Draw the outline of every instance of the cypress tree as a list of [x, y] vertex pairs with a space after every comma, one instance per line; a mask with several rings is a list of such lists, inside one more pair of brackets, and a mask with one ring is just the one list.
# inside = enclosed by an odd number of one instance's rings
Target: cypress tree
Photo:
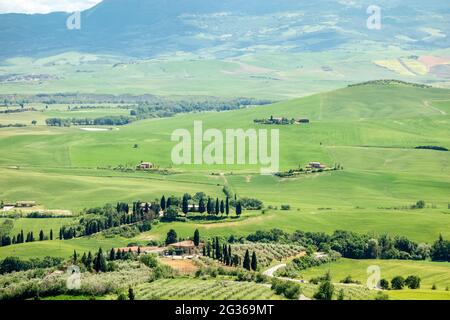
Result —
[[50, 233], [50, 240], [53, 240], [53, 231], [51, 228]]
[[216, 244], [216, 259], [219, 260], [220, 260], [222, 256], [221, 252], [220, 245], [218, 237], [216, 237], [215, 246]]
[[224, 202], [225, 201], [221, 200], [220, 205], [220, 213], [223, 214], [224, 214], [225, 210]]
[[239, 216], [241, 215], [242, 211], [242, 207], [240, 202], [239, 201], [236, 205], [236, 215]]
[[164, 210], [166, 209], [166, 203], [165, 196], [163, 195], [160, 202], [161, 209]]
[[206, 210], [204, 200], [202, 197], [199, 201], [199, 211], [200, 213], [204, 213]]
[[215, 210], [215, 214], [218, 215], [220, 211], [219, 203], [219, 199], [217, 198], [216, 197]]
[[226, 244], [223, 244], [223, 248], [222, 249], [223, 253], [223, 257], [222, 262], [226, 264], [227, 264], [228, 258], [228, 252]]
[[76, 264], [77, 262], [77, 258], [78, 260], [77, 255], [77, 253], [74, 249], [73, 258], [73, 263]]
[[257, 253], [253, 252], [251, 262], [251, 269], [255, 271], [257, 270], [257, 259], [256, 254]]
[[95, 260], [94, 267], [95, 271], [100, 272], [106, 272], [107, 268], [107, 263], [105, 257], [104, 258], [103, 252], [101, 248], [100, 247]]
[[225, 211], [226, 214], [228, 217], [230, 209], [229, 204], [229, 198], [228, 195], [226, 198]]
[[86, 258], [86, 254], [84, 251], [82, 258], [81, 259], [81, 263], [86, 266], [87, 256]]
[[206, 246], [203, 246], [203, 253], [202, 251], [203, 256], [206, 256], [207, 254], [206, 250]]
[[113, 247], [110, 252], [109, 260], [112, 261], [114, 261], [116, 257], [115, 251]]
[[243, 268], [244, 268], [250, 271], [251, 269], [251, 264], [250, 257], [248, 249], [247, 249], [245, 254], [243, 264]]
[[[139, 256], [141, 253], [140, 245], [139, 247], [138, 245], [137, 255]], [[130, 250], [131, 250], [131, 249], [130, 248]]]
[[187, 194], [184, 194], [182, 200], [182, 212], [186, 214], [187, 214], [189, 209], [188, 196]]
[[86, 259], [86, 264], [85, 264], [88, 270], [91, 270], [92, 266], [93, 259], [92, 258], [92, 254], [89, 250], [88, 255]]
[[39, 241], [43, 241], [44, 239], [44, 235], [43, 230], [40, 230], [39, 235]]
[[207, 207], [207, 213], [210, 214], [212, 213], [211, 206], [211, 200], [212, 199], [208, 198]]

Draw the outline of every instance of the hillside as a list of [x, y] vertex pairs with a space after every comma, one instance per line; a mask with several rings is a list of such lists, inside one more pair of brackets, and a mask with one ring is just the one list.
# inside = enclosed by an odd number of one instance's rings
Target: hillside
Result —
[[[99, 206], [109, 202], [155, 199], [164, 195], [204, 192], [214, 197], [223, 197], [223, 186], [227, 186], [241, 197], [254, 197], [263, 201], [266, 206], [278, 207], [289, 203], [291, 211], [270, 211], [264, 215], [252, 214], [245, 221], [214, 224], [214, 228], [207, 225], [192, 223], [163, 224], [151, 231], [149, 237], [160, 239], [173, 226], [181, 235], [188, 236], [198, 227], [206, 234], [226, 234], [230, 227], [239, 234], [276, 227], [289, 231], [300, 229], [331, 232], [338, 229], [406, 235], [418, 241], [433, 241], [440, 233], [449, 237], [448, 191], [450, 187], [449, 152], [413, 149], [418, 146], [432, 145], [450, 148], [449, 91], [401, 84], [369, 84], [362, 86], [356, 86], [267, 106], [252, 107], [234, 111], [184, 114], [172, 118], [144, 120], [110, 130], [94, 132], [84, 131], [77, 127], [59, 128], [41, 126], [0, 129], [0, 147], [3, 155], [0, 160], [0, 173], [4, 182], [0, 187], [0, 194], [8, 201], [33, 200], [50, 209], [69, 209], [76, 213], [83, 208]], [[313, 161], [319, 161], [330, 166], [339, 163], [345, 170], [282, 179], [274, 176], [260, 176], [258, 165], [232, 165], [174, 166], [170, 159], [171, 148], [176, 144], [169, 139], [173, 131], [182, 127], [192, 131], [193, 121], [203, 120], [203, 127], [224, 130], [228, 128], [280, 129], [280, 171], [294, 169]], [[310, 125], [255, 125], [253, 120], [272, 116], [277, 117], [310, 118]], [[113, 170], [119, 166], [134, 168], [141, 160], [153, 162], [162, 169], [168, 169], [168, 174]], [[428, 204], [424, 210], [410, 210], [409, 206], [422, 199]]]

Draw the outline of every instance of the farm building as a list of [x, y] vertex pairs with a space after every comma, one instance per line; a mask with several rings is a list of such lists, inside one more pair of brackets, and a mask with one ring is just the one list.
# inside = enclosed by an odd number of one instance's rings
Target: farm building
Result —
[[198, 212], [199, 210], [199, 206], [195, 204], [189, 204], [188, 207], [188, 211], [191, 212]]
[[15, 207], [19, 208], [32, 207], [36, 206], [36, 202], [34, 201], [17, 201], [15, 205]]
[[187, 241], [176, 242], [178, 243], [169, 244], [168, 247], [182, 252], [182, 254], [191, 255], [195, 253], [197, 249], [197, 248], [192, 240], [185, 240]]
[[141, 204], [140, 202], [140, 207], [143, 208], [148, 207], [149, 209], [152, 205], [152, 203], [150, 202], [142, 202]]
[[141, 162], [140, 164], [136, 166], [137, 169], [144, 170], [154, 168], [154, 167], [153, 163], [147, 162]]

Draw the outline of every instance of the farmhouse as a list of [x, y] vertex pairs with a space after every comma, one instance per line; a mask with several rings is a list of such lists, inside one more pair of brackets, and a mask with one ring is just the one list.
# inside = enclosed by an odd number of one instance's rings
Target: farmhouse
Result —
[[191, 212], [198, 212], [199, 210], [199, 206], [195, 204], [189, 204], [188, 207], [188, 211]]
[[310, 162], [309, 165], [306, 166], [307, 169], [325, 169], [327, 166], [323, 164], [322, 164], [319, 162]]
[[142, 160], [140, 164], [136, 166], [137, 169], [144, 170], [154, 168], [154, 164], [149, 162], [144, 162]]
[[140, 202], [140, 207], [143, 208], [147, 208], [145, 207], [149, 208], [153, 205], [152, 204], [151, 202], [142, 202], [141, 204]]
[[194, 254], [197, 248], [192, 240], [185, 240], [187, 241], [176, 242], [178, 243], [169, 244], [168, 247], [176, 250], [182, 252], [182, 254], [190, 255]]

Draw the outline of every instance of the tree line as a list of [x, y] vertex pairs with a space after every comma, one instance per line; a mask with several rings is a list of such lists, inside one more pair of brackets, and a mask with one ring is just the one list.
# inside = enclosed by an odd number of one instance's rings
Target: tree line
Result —
[[36, 239], [34, 234], [32, 231], [27, 233], [25, 237], [25, 235], [23, 230], [21, 230], [18, 234], [13, 236], [12, 238], [8, 235], [4, 235], [1, 237], [0, 246], [7, 246], [11, 245], [32, 242], [39, 240], [37, 241], [53, 240], [53, 230], [51, 229], [48, 236], [44, 234], [44, 230], [40, 230], [37, 240]]
[[63, 127], [69, 127], [72, 125], [78, 126], [83, 125], [90, 126], [88, 125], [109, 126], [119, 126], [128, 124], [134, 121], [134, 119], [130, 117], [124, 116], [103, 116], [105, 117], [91, 118], [50, 118], [46, 119], [46, 126]]
[[339, 230], [330, 235], [320, 232], [309, 232], [297, 231], [291, 234], [278, 229], [273, 229], [269, 231], [258, 231], [247, 236], [246, 240], [253, 242], [267, 242], [296, 243], [314, 251], [318, 250], [328, 252], [331, 250], [338, 252], [345, 258], [358, 259], [387, 259], [420, 260], [430, 259], [434, 261], [450, 261], [450, 241], [444, 239], [441, 234], [433, 244], [421, 243], [417, 243], [403, 236], [392, 237], [386, 234], [376, 235], [359, 234], [352, 232]]

